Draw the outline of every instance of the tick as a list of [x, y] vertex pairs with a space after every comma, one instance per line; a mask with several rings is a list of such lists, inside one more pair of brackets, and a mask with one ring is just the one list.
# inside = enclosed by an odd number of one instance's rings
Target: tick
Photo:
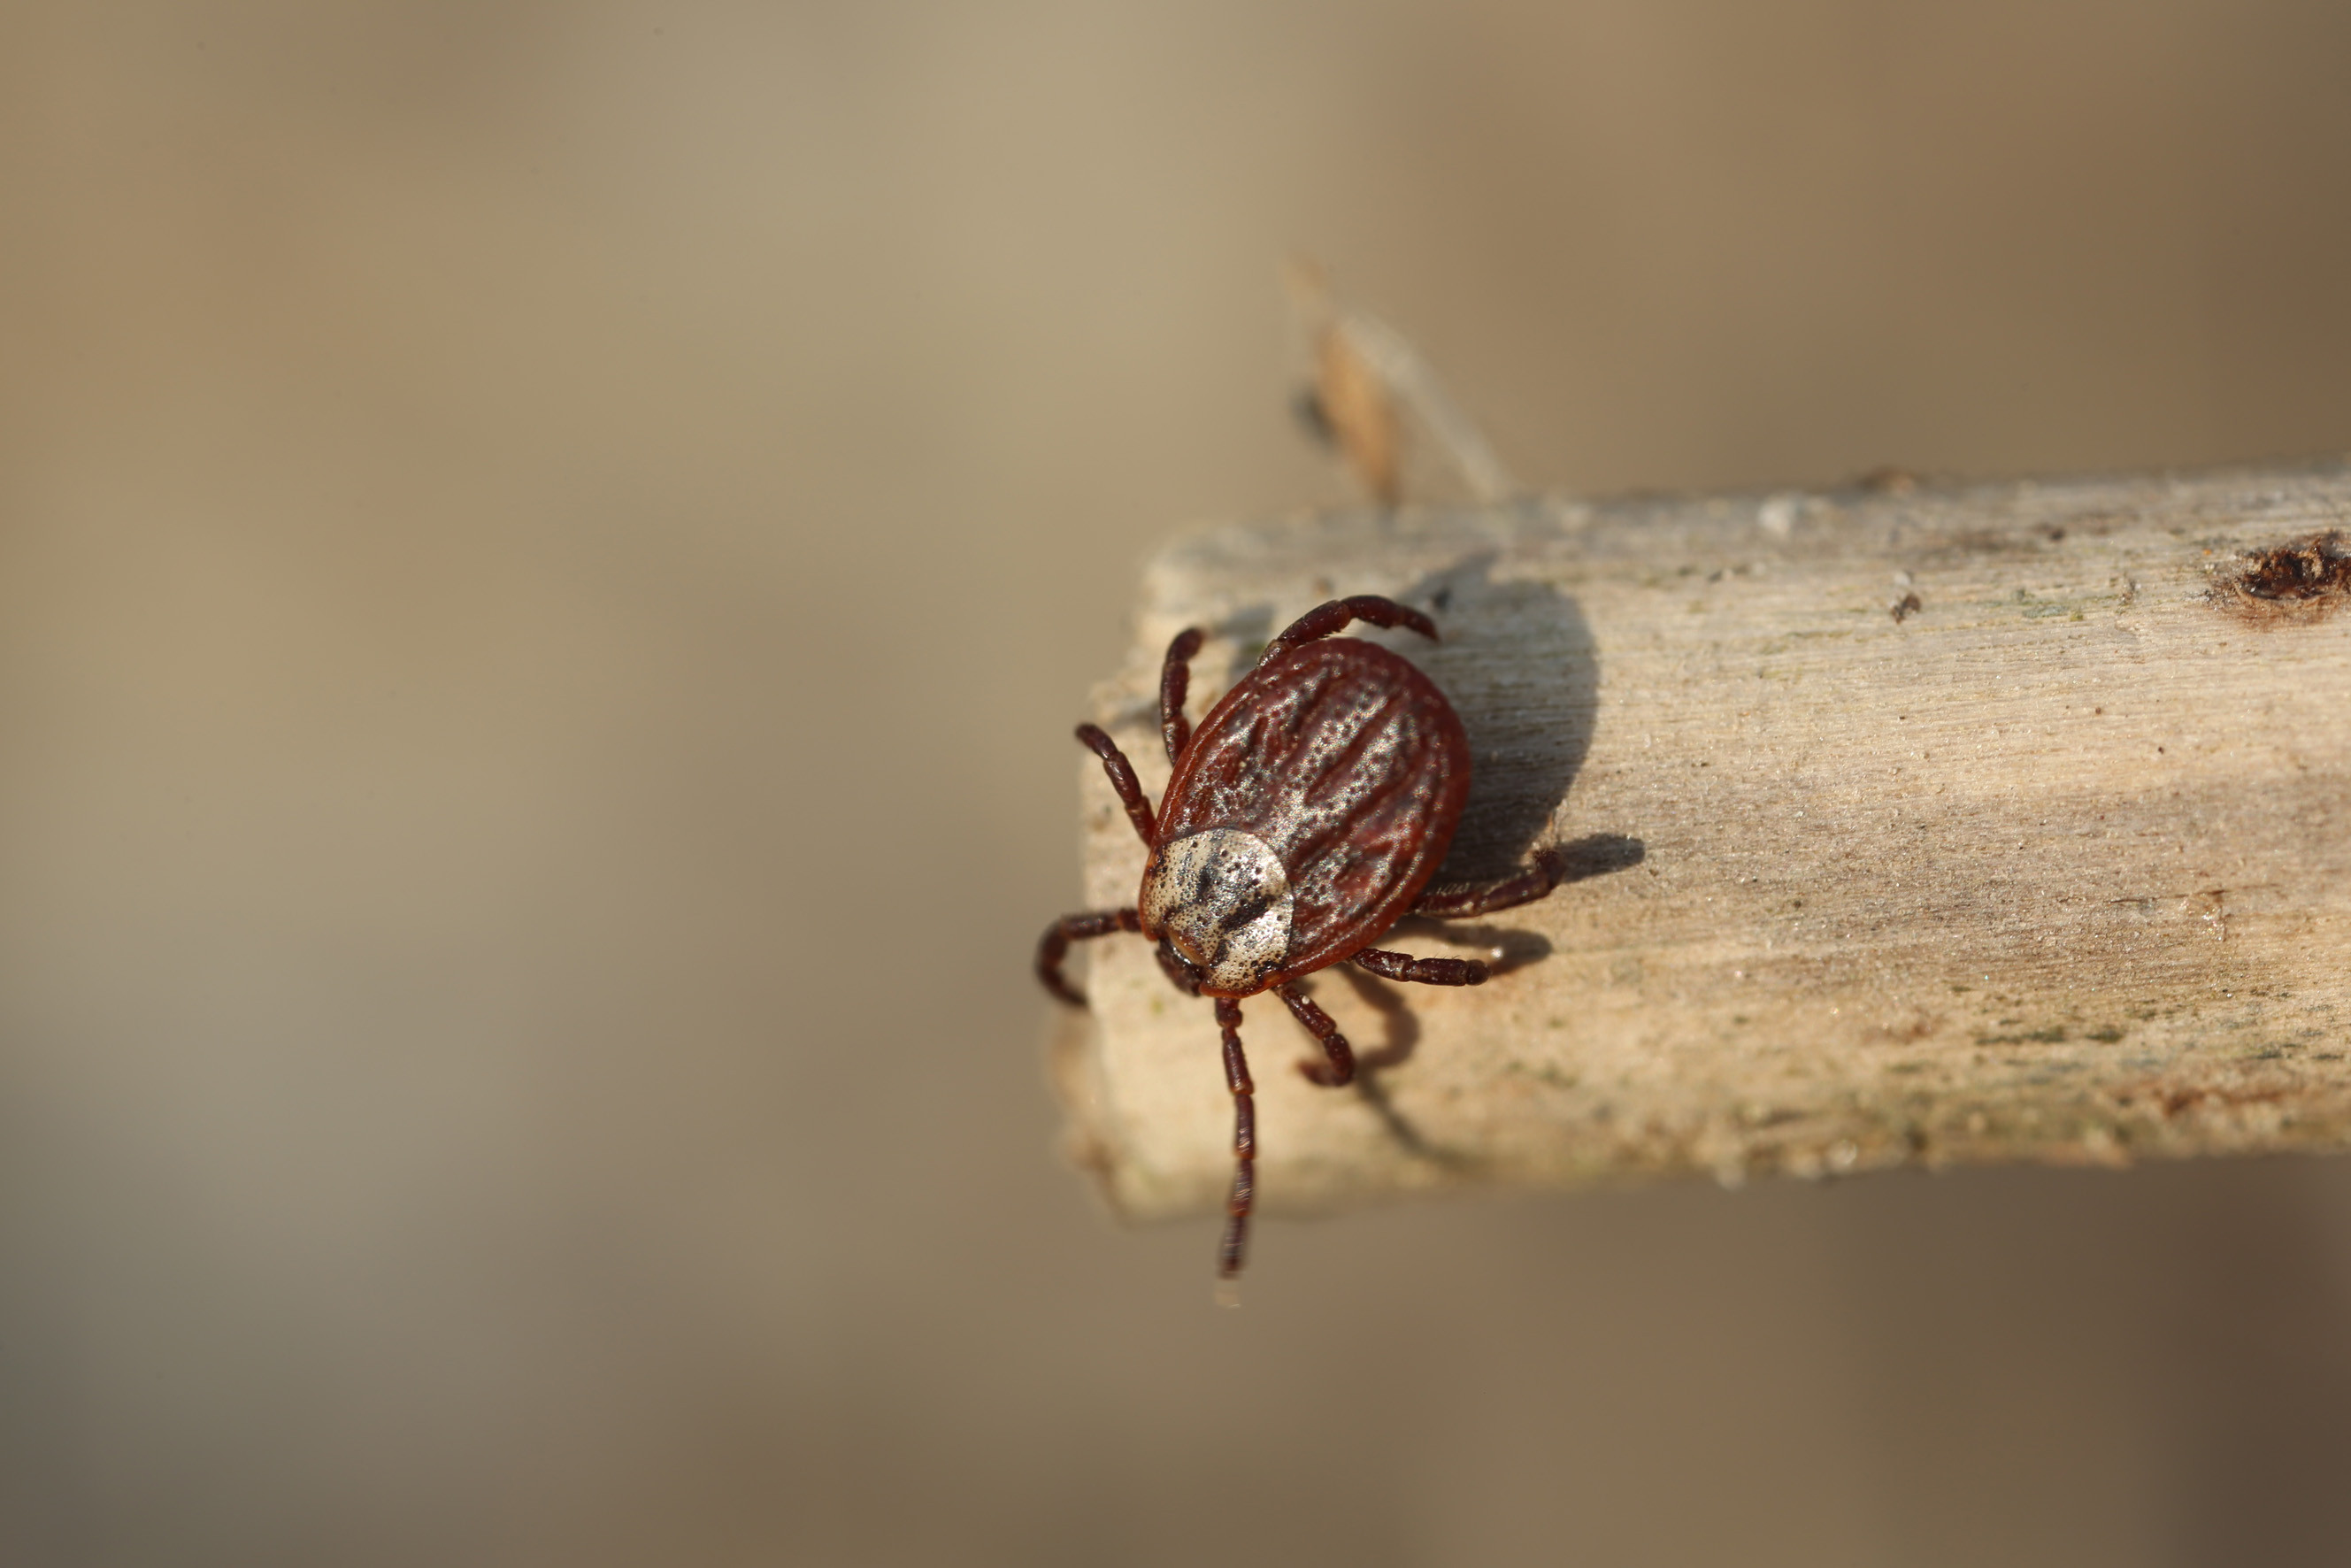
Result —
[[1067, 915], [1045, 931], [1035, 967], [1047, 990], [1071, 1006], [1085, 1005], [1061, 968], [1071, 942], [1131, 931], [1154, 943], [1163, 970], [1181, 992], [1212, 999], [1235, 1115], [1235, 1176], [1217, 1257], [1219, 1278], [1233, 1280], [1242, 1268], [1254, 1192], [1253, 1086], [1239, 1035], [1241, 998], [1271, 990], [1321, 1046], [1323, 1059], [1298, 1064], [1309, 1081], [1335, 1089], [1353, 1080], [1354, 1055], [1334, 1021], [1299, 988], [1303, 977], [1346, 961], [1390, 980], [1448, 986], [1483, 985], [1490, 970], [1476, 959], [1419, 958], [1371, 946], [1406, 914], [1468, 918], [1543, 898], [1562, 880], [1566, 862], [1554, 851], [1538, 851], [1531, 867], [1499, 882], [1427, 887], [1449, 847], [1471, 784], [1466, 732], [1449, 703], [1420, 670], [1382, 646], [1335, 634], [1354, 621], [1438, 637], [1427, 615], [1379, 596], [1361, 596], [1322, 603], [1286, 629], [1193, 732], [1184, 713], [1191, 661], [1204, 640], [1196, 627], [1177, 634], [1165, 653], [1160, 688], [1161, 730], [1174, 771], [1155, 813], [1122, 749], [1096, 725], [1080, 725], [1076, 737], [1097, 755], [1148, 855], [1134, 906]]

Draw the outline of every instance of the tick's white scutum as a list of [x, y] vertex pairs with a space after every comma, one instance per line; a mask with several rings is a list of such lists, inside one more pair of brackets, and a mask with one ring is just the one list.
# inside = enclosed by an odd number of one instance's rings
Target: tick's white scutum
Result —
[[1233, 828], [1213, 828], [1178, 839], [1165, 845], [1144, 880], [1139, 904], [1145, 929], [1165, 931], [1179, 952], [1201, 970], [1207, 984], [1217, 990], [1248, 993], [1280, 966], [1290, 941], [1293, 899], [1287, 874], [1270, 846], [1253, 834]]

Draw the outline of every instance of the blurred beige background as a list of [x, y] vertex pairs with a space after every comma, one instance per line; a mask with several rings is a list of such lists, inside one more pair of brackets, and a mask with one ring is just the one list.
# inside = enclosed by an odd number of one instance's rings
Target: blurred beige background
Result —
[[1290, 425], [1278, 259], [1299, 248], [1424, 347], [1523, 476], [1577, 490], [1832, 482], [1885, 462], [1962, 474], [2211, 463], [2351, 446], [2351, 12], [2314, 0], [1943, 6], [1715, 0], [1142, 5], [239, 4], [0, 7], [0, 1533], [12, 1563], [99, 1564], [2319, 1563], [2351, 1553], [2351, 1164], [2296, 1160], [2097, 1174], [2018, 1171], [1452, 1205], [1265, 1227], [1244, 1310], [1208, 1307], [1209, 1226], [1119, 1232], [1053, 1158], [1029, 943], [1076, 895], [1072, 720], [1116, 658], [1137, 561], [1173, 528], [1344, 497]]

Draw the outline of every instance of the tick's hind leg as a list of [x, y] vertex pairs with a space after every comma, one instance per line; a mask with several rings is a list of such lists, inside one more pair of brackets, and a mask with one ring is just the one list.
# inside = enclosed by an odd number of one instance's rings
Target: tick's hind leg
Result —
[[1140, 926], [1138, 910], [1132, 908], [1077, 914], [1062, 917], [1047, 929], [1040, 940], [1035, 959], [1035, 971], [1041, 983], [1058, 999], [1079, 1008], [1086, 1005], [1086, 997], [1069, 984], [1061, 968], [1071, 941], [1094, 938], [1118, 932], [1139, 932]]
[[1351, 961], [1367, 971], [1392, 980], [1443, 986], [1476, 986], [1485, 984], [1490, 975], [1489, 967], [1482, 961], [1447, 958], [1418, 958], [1404, 953], [1366, 948], [1353, 955]]
[[1239, 1275], [1244, 1262], [1249, 1215], [1253, 1207], [1255, 1144], [1254, 1139], [1253, 1087], [1238, 1032], [1241, 1012], [1238, 1002], [1228, 998], [1215, 998], [1215, 1016], [1221, 1030], [1225, 1069], [1235, 1104], [1235, 1176], [1228, 1203], [1228, 1219], [1218, 1249], [1218, 1279], [1230, 1281]]
[[1197, 653], [1204, 637], [1199, 628], [1188, 628], [1178, 634], [1172, 642], [1164, 659], [1160, 692], [1160, 709], [1163, 736], [1170, 764], [1176, 763], [1188, 741], [1191, 728], [1183, 710], [1188, 691], [1188, 661]]
[[1353, 1081], [1356, 1066], [1351, 1045], [1331, 1017], [1291, 982], [1275, 988], [1296, 1019], [1322, 1045], [1327, 1060], [1323, 1061], [1304, 1061], [1298, 1063], [1299, 1070], [1310, 1082], [1327, 1087], [1342, 1087]]
[[1536, 851], [1531, 867], [1513, 876], [1489, 883], [1451, 884], [1425, 891], [1411, 913], [1439, 918], [1473, 917], [1531, 903], [1549, 895], [1565, 877], [1568, 869], [1565, 857], [1554, 848]]
[[1439, 637], [1433, 622], [1426, 614], [1380, 596], [1361, 595], [1325, 602], [1301, 616], [1270, 643], [1258, 663], [1261, 664], [1295, 647], [1335, 634], [1355, 620], [1384, 628], [1405, 626], [1435, 642]]

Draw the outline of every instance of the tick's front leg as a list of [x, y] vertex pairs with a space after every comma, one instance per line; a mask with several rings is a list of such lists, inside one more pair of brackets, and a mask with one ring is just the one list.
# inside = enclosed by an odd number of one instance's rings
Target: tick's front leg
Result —
[[1255, 1141], [1254, 1137], [1253, 1087], [1238, 1032], [1242, 1014], [1238, 1002], [1226, 997], [1215, 999], [1215, 1016], [1221, 1030], [1225, 1069], [1235, 1105], [1234, 1153], [1236, 1167], [1226, 1225], [1218, 1250], [1218, 1278], [1229, 1281], [1239, 1276], [1244, 1261], [1249, 1217], [1253, 1207]]
[[1041, 984], [1059, 999], [1072, 1006], [1085, 1007], [1087, 998], [1066, 981], [1061, 967], [1071, 942], [1095, 938], [1121, 931], [1140, 932], [1139, 914], [1135, 908], [1116, 910], [1091, 912], [1064, 916], [1050, 926], [1040, 939], [1035, 960], [1035, 971]]
[[1201, 975], [1197, 968], [1175, 949], [1164, 935], [1154, 950], [1163, 970], [1174, 987], [1186, 995], [1196, 998], [1200, 993]]

